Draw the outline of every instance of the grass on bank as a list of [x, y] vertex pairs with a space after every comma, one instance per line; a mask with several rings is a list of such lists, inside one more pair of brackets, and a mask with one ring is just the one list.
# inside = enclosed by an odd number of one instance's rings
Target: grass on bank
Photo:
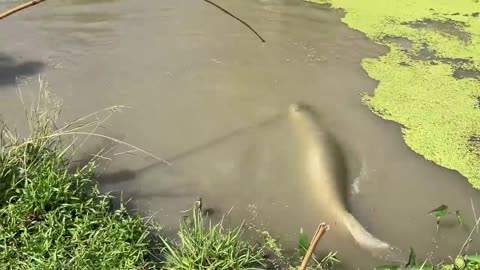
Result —
[[150, 227], [139, 217], [129, 215], [124, 207], [114, 210], [111, 196], [100, 193], [94, 176], [95, 164], [91, 163], [84, 167], [71, 172], [69, 159], [66, 154], [71, 148], [61, 133], [65, 131], [56, 127], [56, 121], [60, 108], [46, 92], [41, 92], [41, 98], [29, 114], [30, 136], [24, 140], [19, 138], [4, 125], [1, 132], [0, 148], [0, 269], [146, 269], [158, 267], [154, 254], [157, 248], [150, 245]]
[[265, 269], [266, 265], [265, 263], [264, 252], [261, 246], [253, 246], [241, 240], [243, 228], [241, 226], [233, 230], [227, 230], [223, 227], [221, 222], [214, 225], [210, 222], [206, 225], [200, 209], [196, 207], [192, 207], [192, 217], [187, 218], [183, 224], [178, 234], [180, 239], [181, 245], [176, 244], [168, 239], [162, 238], [165, 247], [166, 269], [183, 269], [187, 270], [192, 269]]
[[[192, 214], [185, 217], [178, 234], [179, 240], [175, 241], [161, 237], [164, 245], [163, 253], [166, 263], [166, 269], [226, 269], [260, 269], [281, 270], [285, 269], [292, 270], [298, 269], [308, 247], [308, 243], [294, 252], [286, 252], [277, 241], [266, 231], [262, 231], [250, 224], [229, 230], [223, 227], [223, 221], [213, 224], [200, 209], [194, 206], [191, 210]], [[335, 253], [330, 253], [319, 261], [313, 254], [306, 270], [333, 270], [341, 262], [335, 257]], [[262, 240], [253, 245], [242, 236], [247, 229], [257, 235], [261, 235]], [[300, 238], [308, 240], [305, 234], [300, 234]]]

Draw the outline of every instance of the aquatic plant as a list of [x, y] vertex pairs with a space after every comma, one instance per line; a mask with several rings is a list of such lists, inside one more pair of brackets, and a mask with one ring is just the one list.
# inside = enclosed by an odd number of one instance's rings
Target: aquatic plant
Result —
[[[436, 217], [437, 232], [438, 231], [440, 223], [441, 218], [446, 216], [449, 215], [453, 214], [452, 212], [448, 211], [448, 206], [446, 205], [441, 205], [439, 206], [427, 213]], [[455, 213], [455, 214], [457, 221], [458, 224], [463, 224], [463, 220], [462, 215], [460, 210], [456, 210]]]
[[[467, 71], [476, 76], [480, 75], [480, 7], [476, 1], [468, 0], [451, 1], [447, 0], [407, 0], [403, 1], [389, 0], [382, 1], [370, 0], [363, 1], [349, 0], [306, 0], [323, 4], [328, 3], [334, 8], [344, 9], [346, 14], [342, 21], [352, 28], [363, 32], [371, 40], [389, 47], [391, 52], [378, 58], [367, 58], [362, 61], [362, 65], [370, 77], [380, 82], [373, 95], [363, 94], [363, 100], [379, 117], [399, 123], [406, 143], [411, 149], [439, 165], [460, 172], [475, 188], [480, 189], [480, 144], [470, 140], [480, 134], [480, 112], [477, 99], [480, 94], [480, 80], [473, 78], [461, 77], [462, 71]], [[412, 46], [403, 46], [399, 40], [407, 40]]]

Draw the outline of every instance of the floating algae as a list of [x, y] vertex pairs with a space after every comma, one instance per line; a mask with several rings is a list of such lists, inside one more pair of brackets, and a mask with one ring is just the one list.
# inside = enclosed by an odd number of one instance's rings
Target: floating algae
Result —
[[475, 0], [406, 0], [402, 1], [390, 0], [305, 0], [330, 5], [334, 8], [340, 8], [346, 10], [346, 15], [342, 20], [350, 27], [363, 32], [375, 42], [389, 46], [391, 50], [388, 54], [377, 59], [364, 59], [362, 65], [371, 78], [380, 81], [373, 96], [365, 95], [363, 99], [372, 111], [384, 118], [401, 124], [405, 141], [411, 149], [443, 167], [456, 170], [466, 177], [475, 188], [480, 189], [480, 145], [474, 138], [480, 137], [480, 110], [479, 106], [480, 88], [480, 3]]

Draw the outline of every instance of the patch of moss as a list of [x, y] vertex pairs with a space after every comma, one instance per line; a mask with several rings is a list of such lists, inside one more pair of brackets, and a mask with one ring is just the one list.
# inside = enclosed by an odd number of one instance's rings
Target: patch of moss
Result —
[[[388, 54], [377, 59], [364, 59], [362, 65], [369, 75], [380, 82], [373, 96], [364, 95], [363, 101], [377, 114], [386, 119], [394, 121], [402, 125], [404, 138], [409, 147], [426, 158], [444, 167], [458, 171], [467, 178], [475, 188], [480, 189], [480, 144], [471, 142], [471, 138], [480, 133], [480, 111], [478, 107], [478, 98], [480, 94], [480, 81], [476, 78], [455, 76], [459, 70], [467, 70], [477, 75], [480, 67], [480, 2], [472, 0], [402, 0], [363, 0], [305, 0], [329, 5], [335, 8], [342, 8], [347, 12], [342, 21], [352, 28], [363, 32], [375, 42], [389, 46], [391, 50]], [[406, 48], [396, 41], [408, 40], [410, 45]]]

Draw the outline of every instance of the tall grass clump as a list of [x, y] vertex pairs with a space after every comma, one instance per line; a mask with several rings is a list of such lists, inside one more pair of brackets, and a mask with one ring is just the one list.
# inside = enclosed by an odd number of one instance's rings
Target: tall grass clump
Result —
[[0, 269], [149, 269], [157, 266], [150, 240], [150, 227], [139, 217], [128, 215], [124, 206], [114, 210], [111, 197], [100, 193], [94, 175], [95, 164], [92, 162], [82, 168], [76, 169], [72, 172], [69, 168], [70, 163], [67, 154], [72, 147], [72, 140], [64, 138], [63, 133], [74, 134], [76, 128], [57, 128], [56, 123], [61, 105], [43, 88], [40, 92], [39, 102], [27, 114], [31, 133], [24, 139], [20, 138], [4, 125], [1, 131], [0, 150]]
[[232, 230], [228, 230], [223, 227], [221, 222], [214, 225], [210, 222], [206, 222], [201, 212], [198, 208], [194, 207], [191, 216], [186, 219], [181, 225], [178, 235], [180, 240], [178, 244], [166, 238], [162, 238], [164, 245], [164, 255], [166, 259], [165, 269], [205, 270], [210, 269], [221, 269], [225, 270], [240, 269], [265, 269], [265, 261], [262, 247], [249, 245], [249, 243], [241, 239], [242, 233], [242, 226], [236, 228]]

